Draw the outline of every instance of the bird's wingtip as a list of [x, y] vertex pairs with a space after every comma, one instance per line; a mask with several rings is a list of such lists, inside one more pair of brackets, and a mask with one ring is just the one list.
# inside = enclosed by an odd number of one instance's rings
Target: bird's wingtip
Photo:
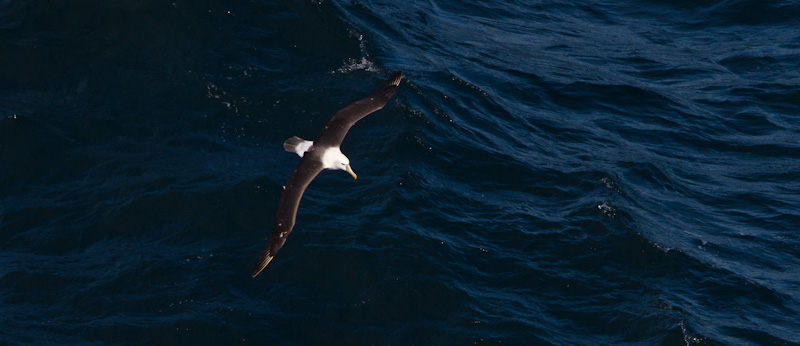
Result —
[[389, 84], [396, 86], [398, 86], [402, 78], [403, 71], [401, 70], [397, 70], [389, 79]]
[[398, 70], [391, 75], [382, 85], [369, 96], [373, 99], [378, 99], [385, 103], [394, 93], [401, 81], [403, 72], [402, 70]]
[[267, 256], [260, 259], [258, 263], [256, 265], [252, 273], [252, 277], [254, 278], [260, 274], [270, 262], [274, 256], [268, 255]]

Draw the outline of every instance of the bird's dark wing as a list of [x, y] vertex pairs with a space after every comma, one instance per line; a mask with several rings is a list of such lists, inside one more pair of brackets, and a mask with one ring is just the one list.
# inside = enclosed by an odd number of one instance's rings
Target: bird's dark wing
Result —
[[325, 147], [339, 147], [351, 126], [364, 117], [373, 112], [382, 108], [393, 95], [402, 77], [402, 71], [397, 71], [385, 82], [367, 98], [358, 101], [338, 111], [332, 118], [321, 132], [313, 144]]
[[257, 276], [269, 263], [285, 242], [295, 223], [295, 219], [299, 204], [303, 194], [307, 187], [323, 168], [323, 164], [315, 153], [307, 152], [300, 161], [295, 170], [289, 178], [282, 192], [272, 233], [252, 273], [253, 278]]

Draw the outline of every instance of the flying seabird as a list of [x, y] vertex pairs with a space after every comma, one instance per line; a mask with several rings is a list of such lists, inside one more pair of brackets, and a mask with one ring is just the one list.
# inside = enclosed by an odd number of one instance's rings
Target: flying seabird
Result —
[[296, 153], [302, 158], [286, 183], [282, 192], [272, 232], [269, 239], [256, 264], [252, 273], [252, 277], [256, 277], [270, 262], [283, 245], [293, 228], [298, 207], [303, 194], [309, 184], [323, 169], [344, 170], [356, 179], [357, 175], [352, 170], [349, 160], [340, 150], [340, 146], [349, 129], [359, 120], [373, 112], [382, 108], [393, 95], [401, 80], [402, 71], [397, 71], [367, 98], [356, 102], [338, 111], [327, 124], [314, 141], [305, 140], [296, 136], [290, 138], [284, 142], [284, 150]]

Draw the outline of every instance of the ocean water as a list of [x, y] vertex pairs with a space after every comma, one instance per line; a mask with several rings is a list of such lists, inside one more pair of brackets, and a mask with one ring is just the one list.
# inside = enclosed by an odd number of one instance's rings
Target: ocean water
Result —
[[[464, 1], [323, 0], [137, 1], [0, 0], [0, 345], [799, 345], [800, 333], [800, 4], [794, 1]], [[335, 171], [322, 172], [306, 191], [291, 238], [263, 273], [253, 280], [249, 274], [270, 232], [281, 190], [299, 158], [282, 150], [282, 142], [293, 135], [313, 139], [336, 110], [367, 95], [393, 71], [403, 69], [405, 77], [392, 101], [354, 126], [342, 145], [360, 179]]]

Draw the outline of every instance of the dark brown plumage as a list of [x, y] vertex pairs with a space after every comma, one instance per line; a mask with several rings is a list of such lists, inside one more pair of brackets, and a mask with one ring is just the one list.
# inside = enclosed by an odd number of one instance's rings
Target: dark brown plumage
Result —
[[[367, 98], [355, 102], [337, 112], [327, 124], [307, 151], [303, 153], [298, 152], [302, 157], [295, 170], [289, 178], [282, 192], [271, 235], [252, 272], [252, 276], [256, 277], [269, 263], [283, 245], [294, 226], [299, 203], [305, 190], [312, 180], [325, 168], [345, 170], [344, 166], [340, 167], [326, 167], [326, 162], [331, 161], [324, 156], [330, 152], [335, 152], [346, 160], [348, 173], [355, 175], [350, 168], [348, 159], [341, 154], [339, 146], [350, 128], [359, 120], [373, 112], [382, 108], [394, 94], [402, 76], [402, 71], [397, 71]], [[284, 148], [288, 151], [293, 151], [307, 141], [294, 137], [284, 142]]]

